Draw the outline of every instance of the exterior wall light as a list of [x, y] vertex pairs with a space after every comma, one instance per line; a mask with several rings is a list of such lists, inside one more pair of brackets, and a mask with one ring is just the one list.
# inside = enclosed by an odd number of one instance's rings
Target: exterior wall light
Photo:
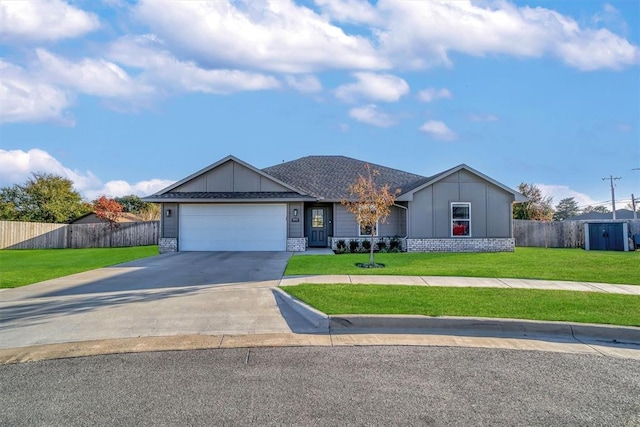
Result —
[[298, 216], [298, 209], [296, 208], [294, 209], [293, 210], [293, 216], [296, 217]]
[[165, 213], [166, 215], [166, 217], [171, 217], [171, 209], [167, 209]]

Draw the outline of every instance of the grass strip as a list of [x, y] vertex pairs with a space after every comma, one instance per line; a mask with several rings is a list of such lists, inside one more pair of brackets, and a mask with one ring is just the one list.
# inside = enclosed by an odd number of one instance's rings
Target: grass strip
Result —
[[628, 252], [589, 251], [575, 249], [516, 248], [515, 252], [484, 253], [380, 253], [375, 255], [375, 262], [385, 264], [385, 268], [373, 269], [362, 269], [355, 265], [360, 262], [368, 262], [368, 254], [319, 255], [293, 256], [289, 261], [285, 274], [290, 275], [342, 275], [391, 275], [519, 278], [629, 284], [640, 285], [640, 251]]
[[63, 249], [11, 250], [0, 250], [0, 288], [12, 288], [94, 269], [113, 265], [141, 258], [157, 255], [158, 249], [157, 245], [115, 248]]
[[571, 291], [489, 288], [464, 288], [380, 285], [325, 284], [302, 284], [295, 286], [282, 286], [283, 290], [326, 314], [385, 314], [503, 318], [607, 324], [631, 326], [640, 326], [640, 296]]

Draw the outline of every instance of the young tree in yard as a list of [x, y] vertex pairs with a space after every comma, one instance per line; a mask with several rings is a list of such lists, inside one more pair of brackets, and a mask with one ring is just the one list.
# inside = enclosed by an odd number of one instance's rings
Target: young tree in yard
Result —
[[556, 207], [553, 217], [554, 221], [561, 221], [579, 214], [578, 204], [573, 197], [568, 197], [561, 200]]
[[98, 199], [94, 201], [93, 206], [94, 212], [98, 218], [108, 221], [109, 226], [113, 229], [118, 227], [118, 219], [122, 217], [123, 207], [120, 203], [113, 199], [108, 198], [103, 195]]
[[20, 221], [56, 223], [63, 223], [71, 221], [91, 211], [90, 207], [74, 189], [71, 181], [63, 177], [45, 173], [36, 173], [23, 185], [16, 185], [0, 189], [0, 219]]
[[397, 189], [391, 193], [388, 184], [380, 185], [376, 183], [375, 179], [379, 174], [378, 170], [372, 169], [370, 165], [365, 164], [365, 175], [359, 175], [355, 182], [349, 186], [349, 191], [352, 196], [356, 196], [357, 200], [343, 200], [342, 204], [346, 206], [347, 210], [355, 215], [360, 226], [370, 230], [371, 239], [369, 263], [369, 267], [374, 267], [374, 249], [375, 245], [374, 240], [376, 232], [376, 225], [380, 222], [384, 223], [389, 215], [391, 207], [394, 204], [396, 196], [401, 190]]
[[534, 184], [521, 183], [518, 187], [518, 191], [523, 195], [529, 199], [527, 202], [519, 203], [514, 205], [513, 214], [513, 219], [548, 221], [552, 220], [553, 216], [552, 197], [544, 197], [540, 189]]

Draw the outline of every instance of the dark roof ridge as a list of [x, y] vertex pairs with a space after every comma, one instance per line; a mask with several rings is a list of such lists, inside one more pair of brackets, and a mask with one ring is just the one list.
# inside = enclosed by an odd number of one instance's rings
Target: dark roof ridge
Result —
[[399, 188], [402, 192], [411, 187], [418, 181], [423, 181], [427, 177], [342, 155], [311, 155], [278, 164], [262, 169], [263, 172], [304, 191], [309, 194], [320, 199], [337, 201], [349, 198], [348, 188], [363, 171], [364, 165], [368, 164], [379, 173], [377, 180], [381, 183], [388, 184], [392, 190]]

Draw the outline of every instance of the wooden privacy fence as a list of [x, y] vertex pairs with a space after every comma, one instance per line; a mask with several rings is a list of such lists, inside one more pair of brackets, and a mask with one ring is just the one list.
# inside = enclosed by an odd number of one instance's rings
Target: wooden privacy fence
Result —
[[[557, 221], [551, 222], [520, 220], [513, 220], [513, 227], [515, 242], [516, 246], [525, 247], [575, 248], [584, 248], [585, 244], [584, 227], [584, 223], [595, 222], [607, 222], [605, 221]], [[638, 220], [625, 220], [629, 225], [629, 231], [633, 234], [640, 233], [640, 219]]]
[[130, 223], [121, 223], [117, 228], [112, 229], [106, 224], [58, 224], [9, 221], [0, 221], [0, 249], [40, 249], [73, 248], [118, 247], [154, 245], [158, 244], [159, 230], [159, 221], [138, 222]]

